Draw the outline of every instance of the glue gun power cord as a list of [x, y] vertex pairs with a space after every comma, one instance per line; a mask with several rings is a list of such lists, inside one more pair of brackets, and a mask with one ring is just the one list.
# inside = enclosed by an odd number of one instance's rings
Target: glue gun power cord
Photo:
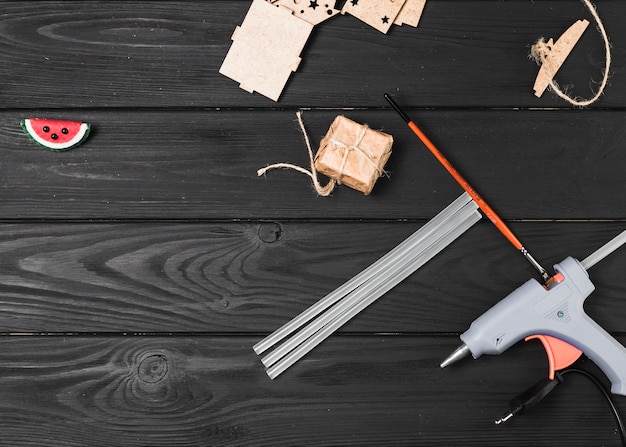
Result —
[[595, 376], [584, 370], [574, 368], [570, 368], [556, 373], [553, 380], [547, 378], [543, 379], [520, 394], [510, 401], [510, 408], [501, 418], [495, 421], [496, 424], [501, 424], [509, 420], [515, 416], [524, 414], [533, 408], [564, 381], [563, 376], [570, 373], [575, 373], [583, 376], [589, 379], [602, 393], [605, 399], [609, 405], [617, 425], [617, 428], [620, 435], [622, 446], [626, 447], [626, 430], [620, 415], [609, 393]]

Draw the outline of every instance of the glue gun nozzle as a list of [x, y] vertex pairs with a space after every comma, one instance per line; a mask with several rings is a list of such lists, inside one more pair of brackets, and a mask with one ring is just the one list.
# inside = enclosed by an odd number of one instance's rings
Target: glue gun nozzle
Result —
[[443, 361], [440, 365], [441, 368], [444, 368], [449, 365], [458, 361], [467, 356], [471, 353], [469, 347], [465, 344], [460, 345], [454, 352]]

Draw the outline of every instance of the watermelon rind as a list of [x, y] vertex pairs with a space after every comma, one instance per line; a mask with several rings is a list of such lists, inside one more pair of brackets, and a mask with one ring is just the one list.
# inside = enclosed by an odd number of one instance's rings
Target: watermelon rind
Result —
[[63, 143], [56, 143], [41, 139], [34, 130], [30, 119], [25, 119], [20, 122], [21, 126], [28, 137], [37, 144], [51, 151], [65, 151], [73, 148], [81, 144], [89, 135], [91, 127], [89, 123], [81, 123], [79, 131], [75, 137], [68, 141]]

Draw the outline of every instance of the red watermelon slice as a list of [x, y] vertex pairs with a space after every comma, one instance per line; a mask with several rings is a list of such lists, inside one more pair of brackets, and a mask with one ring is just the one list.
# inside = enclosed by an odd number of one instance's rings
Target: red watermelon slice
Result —
[[81, 122], [33, 118], [21, 120], [21, 125], [27, 135], [38, 144], [49, 150], [56, 151], [64, 151], [75, 147], [82, 143], [87, 137], [90, 131], [90, 124]]

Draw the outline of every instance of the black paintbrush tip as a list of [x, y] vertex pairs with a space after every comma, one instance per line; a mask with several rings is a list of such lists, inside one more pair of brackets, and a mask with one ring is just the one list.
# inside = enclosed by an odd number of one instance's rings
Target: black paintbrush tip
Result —
[[412, 121], [409, 117], [402, 109], [393, 99], [389, 94], [385, 93], [384, 92], [384, 97], [399, 115], [404, 119], [406, 123], [408, 123]]

